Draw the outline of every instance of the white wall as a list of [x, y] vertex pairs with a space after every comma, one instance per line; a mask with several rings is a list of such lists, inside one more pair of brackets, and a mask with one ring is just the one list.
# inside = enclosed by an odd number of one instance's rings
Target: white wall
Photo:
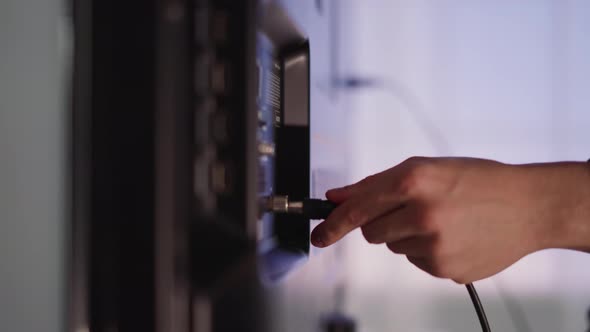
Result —
[[43, 331], [52, 332], [64, 331], [64, 248], [66, 215], [64, 199], [65, 191], [65, 153], [66, 113], [63, 107], [64, 85], [63, 58], [58, 57], [58, 23], [60, 8], [59, 1], [5, 0], [0, 2], [0, 331], [25, 332]]
[[[352, 181], [391, 166], [413, 155], [461, 155], [491, 158], [514, 163], [560, 160], [586, 160], [590, 155], [590, 2], [582, 0], [473, 1], [469, 0], [345, 0], [342, 49], [343, 68], [350, 73], [386, 81], [385, 87], [352, 92], [348, 116], [355, 125], [350, 128], [352, 147]], [[384, 247], [367, 245], [357, 231], [348, 237], [347, 250], [353, 259], [348, 264], [350, 286], [347, 305], [348, 311], [359, 318], [362, 331], [474, 331], [479, 328], [465, 289], [452, 283], [432, 278], [410, 265], [404, 258], [393, 255]], [[477, 283], [493, 329], [497, 331], [523, 331], [509, 317], [506, 304], [523, 310], [525, 319], [533, 331], [583, 331], [587, 329], [586, 313], [590, 306], [590, 254], [554, 250], [537, 253], [526, 258], [496, 277]]]

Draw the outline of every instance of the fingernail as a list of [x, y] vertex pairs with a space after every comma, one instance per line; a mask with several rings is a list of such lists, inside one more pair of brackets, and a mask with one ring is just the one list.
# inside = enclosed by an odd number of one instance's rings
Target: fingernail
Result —
[[313, 233], [311, 237], [311, 243], [315, 246], [321, 248], [325, 246], [325, 244], [322, 238], [322, 236], [316, 233]]

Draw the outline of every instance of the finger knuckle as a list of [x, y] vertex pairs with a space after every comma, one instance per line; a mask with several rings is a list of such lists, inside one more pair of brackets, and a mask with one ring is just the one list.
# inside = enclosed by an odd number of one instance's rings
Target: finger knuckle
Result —
[[358, 184], [362, 185], [366, 185], [373, 182], [375, 180], [376, 176], [377, 175], [369, 175], [361, 180]]
[[373, 244], [377, 244], [381, 242], [379, 240], [375, 233], [371, 231], [372, 230], [366, 227], [361, 227], [361, 231], [363, 236], [367, 242]]
[[430, 176], [431, 169], [430, 165], [426, 164], [415, 164], [407, 169], [400, 181], [399, 186], [399, 192], [402, 196], [407, 197], [411, 197], [416, 196], [424, 192], [428, 189], [428, 180]]
[[421, 163], [427, 160], [428, 158], [421, 156], [411, 156], [404, 161], [403, 164], [408, 165], [412, 165]]
[[354, 209], [350, 208], [346, 211], [346, 213], [344, 217], [344, 223], [348, 225], [354, 226], [359, 224], [362, 217], [362, 215], [358, 209]]
[[405, 177], [401, 179], [398, 185], [397, 194], [401, 197], [406, 198], [414, 196], [417, 190], [416, 190], [418, 186], [416, 179], [410, 175], [406, 175]]
[[436, 209], [425, 207], [416, 220], [416, 226], [418, 230], [424, 233], [433, 234], [438, 234], [440, 229], [441, 224], [439, 215], [436, 210]]

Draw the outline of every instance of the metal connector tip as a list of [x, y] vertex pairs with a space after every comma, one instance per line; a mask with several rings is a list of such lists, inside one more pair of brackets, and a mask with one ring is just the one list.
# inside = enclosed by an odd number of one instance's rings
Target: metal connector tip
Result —
[[287, 211], [289, 213], [302, 214], [303, 212], [303, 202], [299, 201], [294, 201], [296, 202], [288, 202]]
[[283, 213], [287, 213], [289, 205], [288, 196], [273, 196], [269, 197], [269, 211], [274, 212]]
[[267, 212], [280, 213], [303, 213], [303, 202], [298, 201], [294, 202], [290, 202], [288, 196], [276, 195], [278, 196], [273, 196], [265, 197], [263, 203], [264, 208]]

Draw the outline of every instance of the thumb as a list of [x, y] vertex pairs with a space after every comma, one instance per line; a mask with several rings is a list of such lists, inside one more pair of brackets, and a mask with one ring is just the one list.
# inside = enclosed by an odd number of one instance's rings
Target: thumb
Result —
[[381, 177], [380, 175], [384, 173], [385, 171], [367, 177], [360, 181], [356, 183], [342, 187], [331, 189], [326, 192], [326, 198], [331, 201], [338, 204], [343, 202], [347, 200], [351, 197], [361, 192], [363, 192], [379, 181]]
[[338, 188], [334, 188], [327, 191], [325, 195], [328, 200], [334, 203], [339, 204], [349, 199], [352, 195], [354, 191], [353, 186], [355, 185], [349, 185], [342, 187]]

